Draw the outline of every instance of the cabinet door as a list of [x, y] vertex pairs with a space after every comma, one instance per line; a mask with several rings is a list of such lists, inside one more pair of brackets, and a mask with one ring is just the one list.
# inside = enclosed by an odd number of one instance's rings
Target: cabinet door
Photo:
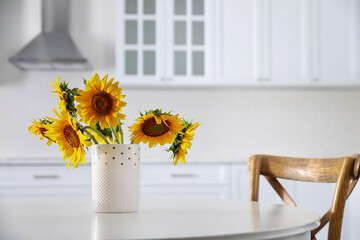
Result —
[[256, 12], [258, 4], [258, 0], [218, 0], [216, 3], [216, 52], [217, 55], [216, 60], [216, 83], [220, 85], [227, 84], [254, 84], [259, 76], [258, 71], [257, 46], [258, 32], [256, 31], [258, 22], [257, 17], [258, 13]]
[[163, 74], [161, 64], [163, 61], [163, 50], [160, 46], [164, 46], [163, 38], [161, 38], [163, 29], [160, 25], [164, 22], [162, 13], [163, 9], [163, 0], [122, 0], [118, 2], [118, 27], [117, 42], [116, 57], [118, 78], [126, 84], [160, 84]]
[[261, 83], [275, 85], [299, 85], [309, 83], [310, 77], [309, 73], [310, 67], [310, 23], [309, 19], [310, 1], [306, 0], [264, 0], [260, 4], [258, 14], [260, 30], [261, 34], [259, 34], [260, 38], [259, 54], [260, 62], [260, 76], [259, 80]]
[[212, 22], [212, 1], [198, 0], [170, 0], [166, 2], [167, 15], [166, 18], [166, 31], [167, 51], [165, 65], [167, 82], [173, 84], [207, 84], [212, 82], [211, 73], [212, 69], [211, 65], [212, 53], [211, 48], [213, 36], [211, 36]]
[[250, 174], [245, 162], [240, 164], [231, 164], [231, 199], [236, 200], [248, 201], [249, 199]]
[[313, 33], [313, 57], [313, 77], [314, 84], [335, 85], [359, 84], [359, 46], [360, 42], [359, 33], [359, 0], [318, 0], [313, 2], [313, 22], [314, 26]]
[[[232, 199], [239, 200], [248, 201], [250, 197], [249, 193], [250, 185], [250, 172], [245, 162], [242, 164], [232, 164], [231, 168], [232, 190]], [[283, 204], [281, 199], [276, 192], [264, 177], [260, 175], [259, 192], [259, 202], [275, 203], [279, 204]], [[279, 181], [284, 187], [291, 196], [294, 197], [296, 196], [296, 184], [294, 181], [290, 181], [279, 179]]]
[[222, 199], [230, 199], [230, 188], [227, 186], [141, 186], [141, 196], [152, 197], [166, 197], [189, 198], [201, 198]]
[[[331, 208], [334, 193], [336, 184], [334, 183], [323, 183], [301, 182], [296, 182], [296, 190], [295, 201], [299, 207], [312, 210], [322, 216]], [[342, 230], [341, 235], [341, 239], [357, 239], [358, 233], [358, 227], [354, 227], [353, 221], [354, 222], [358, 223], [358, 215], [357, 206], [353, 206], [350, 201], [356, 199], [356, 205], [358, 205], [358, 199], [352, 195], [348, 200], [346, 204], [343, 220]], [[328, 233], [328, 224], [316, 235], [317, 239], [327, 239]], [[356, 193], [355, 189], [353, 193]], [[355, 213], [354, 215], [351, 213]]]
[[29, 164], [22, 165], [24, 166], [18, 165], [0, 166], [0, 198], [33, 197], [65, 196], [91, 196], [91, 168], [80, 168], [75, 172], [68, 171], [63, 165], [39, 166], [38, 165], [32, 166]]
[[[294, 200], [297, 204], [297, 206], [314, 211], [315, 212], [322, 216], [330, 209], [332, 202], [334, 192], [335, 188], [335, 183], [324, 183], [302, 182], [296, 182], [296, 186], [297, 190], [296, 195]], [[328, 226], [327, 224], [316, 236], [317, 239], [327, 239], [328, 230]], [[344, 227], [343, 225], [342, 235], [342, 239], [351, 239], [345, 237], [344, 232]]]
[[359, 182], [358, 184], [353, 191], [347, 201], [346, 204], [343, 223], [342, 238], [343, 239], [355, 239], [359, 238], [360, 234], [359, 222], [360, 218], [360, 189]]

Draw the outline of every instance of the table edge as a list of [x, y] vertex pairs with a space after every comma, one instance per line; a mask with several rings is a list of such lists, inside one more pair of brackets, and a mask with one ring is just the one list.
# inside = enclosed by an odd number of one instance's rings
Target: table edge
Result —
[[[308, 232], [310, 233], [311, 230], [315, 229], [320, 226], [320, 218], [315, 221], [298, 227], [282, 229], [278, 229], [273, 231], [261, 231], [254, 233], [229, 234], [223, 235], [217, 235], [199, 236], [189, 237], [171, 238], [169, 239], [184, 240], [200, 240], [204, 239], [209, 240], [219, 240], [217, 239], [226, 240], [242, 240], [240, 239], [247, 240], [257, 240], [262, 239], [260, 240], [273, 239], [282, 238], [296, 235]], [[165, 238], [168, 239], [170, 238]]]

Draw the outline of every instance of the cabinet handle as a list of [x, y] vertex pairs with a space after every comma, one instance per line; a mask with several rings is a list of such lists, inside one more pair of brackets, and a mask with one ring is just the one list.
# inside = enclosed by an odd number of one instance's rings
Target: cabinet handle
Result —
[[60, 177], [57, 175], [33, 175], [33, 178], [36, 179], [56, 179]]
[[197, 176], [194, 174], [171, 174], [170, 176], [174, 178], [192, 178]]
[[167, 78], [168, 81], [172, 81], [172, 78]]
[[263, 78], [258, 78], [258, 82], [262, 82], [263, 80]]
[[166, 78], [165, 77], [161, 77], [160, 80], [161, 81], [166, 81]]
[[313, 78], [313, 82], [319, 82], [319, 78]]

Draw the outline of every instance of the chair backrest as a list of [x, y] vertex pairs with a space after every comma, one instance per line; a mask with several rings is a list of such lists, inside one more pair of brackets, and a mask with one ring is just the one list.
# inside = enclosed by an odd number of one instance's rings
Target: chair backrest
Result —
[[248, 166], [250, 170], [250, 201], [258, 201], [259, 191], [259, 178], [262, 174], [268, 181], [286, 205], [292, 206], [296, 206], [294, 201], [276, 178], [291, 180], [313, 182], [336, 183], [334, 195], [331, 208], [320, 220], [320, 226], [311, 232], [311, 239], [316, 239], [314, 235], [318, 232], [329, 222], [328, 240], [339, 240], [341, 235], [341, 229], [344, 210], [346, 200], [350, 195], [356, 184], [359, 178], [360, 172], [360, 154], [342, 158], [323, 159], [301, 158], [285, 157], [266, 155], [252, 155], [248, 161]]

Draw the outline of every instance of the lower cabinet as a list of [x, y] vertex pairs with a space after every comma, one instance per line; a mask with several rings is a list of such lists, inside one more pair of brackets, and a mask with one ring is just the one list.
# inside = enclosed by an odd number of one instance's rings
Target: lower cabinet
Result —
[[358, 181], [358, 185], [353, 191], [347, 202], [345, 210], [344, 227], [342, 232], [344, 233], [344, 237], [341, 239], [359, 239], [360, 233], [359, 223], [360, 217], [360, 184]]
[[75, 170], [65, 168], [64, 165], [56, 164], [40, 163], [32, 164], [28, 162], [24, 162], [24, 164], [0, 164], [0, 198], [7, 197], [35, 197], [48, 196], [52, 197], [61, 196], [84, 196], [91, 195], [91, 168], [87, 167], [79, 168]]
[[[216, 163], [187, 163], [186, 165], [174, 166], [168, 163], [145, 163], [143, 162], [141, 166], [141, 196], [192, 197], [214, 198], [221, 199], [238, 199], [240, 183], [232, 175], [235, 169], [246, 164]], [[0, 198], [9, 197], [76, 196], [91, 196], [91, 163], [86, 167], [80, 167], [75, 170], [65, 168], [64, 165], [57, 163], [46, 163], [42, 164], [38, 162], [35, 164], [25, 160], [23, 164], [19, 163], [15, 164], [7, 162], [6, 164], [0, 162]], [[241, 195], [246, 196], [243, 192]], [[240, 188], [246, 191], [245, 188]]]
[[141, 196], [155, 196], [178, 197], [214, 198], [221, 199], [228, 199], [232, 198], [232, 187], [231, 174], [232, 164], [193, 164], [195, 163], [178, 166], [174, 166], [169, 164], [143, 164], [141, 168]]
[[170, 197], [193, 198], [207, 198], [226, 199], [230, 199], [230, 194], [229, 187], [224, 187], [218, 186], [220, 187], [208, 186], [187, 186], [167, 187], [159, 186], [161, 187], [141, 186], [141, 196], [153, 196]]

